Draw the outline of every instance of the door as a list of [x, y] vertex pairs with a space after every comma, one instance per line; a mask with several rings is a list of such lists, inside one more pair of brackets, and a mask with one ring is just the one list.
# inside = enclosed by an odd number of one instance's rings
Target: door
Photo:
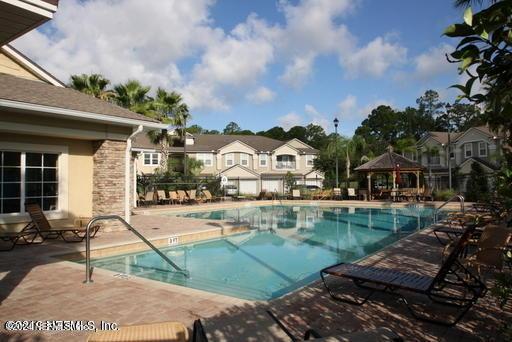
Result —
[[274, 179], [270, 180], [263, 180], [262, 183], [262, 190], [265, 190], [269, 192], [273, 192], [277, 191], [278, 192], [282, 192], [282, 180], [277, 179]]
[[240, 194], [257, 194], [257, 181], [255, 180], [240, 180]]

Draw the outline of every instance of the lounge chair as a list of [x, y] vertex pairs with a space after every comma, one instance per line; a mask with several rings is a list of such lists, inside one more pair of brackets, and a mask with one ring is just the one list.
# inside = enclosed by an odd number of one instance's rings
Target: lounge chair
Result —
[[124, 342], [160, 341], [187, 342], [189, 339], [189, 333], [186, 326], [179, 322], [163, 322], [159, 323], [145, 324], [120, 327], [116, 330], [97, 331], [88, 336], [87, 341], [90, 342], [105, 342], [109, 341]]
[[144, 206], [148, 206], [155, 203], [154, 197], [155, 197], [154, 191], [147, 191], [144, 196], [139, 196], [139, 205]]
[[357, 196], [354, 188], [348, 188], [347, 191], [347, 195], [348, 199], [357, 199]]
[[179, 197], [177, 192], [175, 191], [170, 191], [169, 194], [170, 203], [173, 204], [179, 203], [181, 204], [182, 202]]
[[183, 190], [177, 190], [177, 194], [178, 196], [179, 202], [183, 204], [184, 203], [189, 201], [189, 199], [187, 193]]
[[40, 236], [38, 230], [34, 226], [32, 222], [28, 223], [21, 231], [15, 232], [0, 232], [0, 240], [6, 243], [6, 247], [0, 249], [0, 251], [8, 251], [12, 250], [15, 246], [19, 244], [24, 244], [22, 245], [41, 243], [43, 239], [36, 241], [36, 237]]
[[189, 203], [193, 203], [197, 204], [198, 202], [198, 200], [196, 196], [197, 192], [194, 188], [193, 190], [187, 190], [188, 198]]
[[336, 199], [340, 200], [342, 199], [342, 195], [341, 188], [334, 188], [332, 194], [331, 199]]
[[306, 329], [303, 339], [299, 339], [293, 335], [285, 325], [276, 317], [272, 311], [267, 310], [268, 314], [287, 335], [293, 342], [297, 341], [308, 340], [312, 337], [316, 341], [325, 341], [323, 342], [333, 341], [357, 342], [376, 341], [403, 342], [403, 339], [390, 329], [382, 327], [377, 328], [366, 331], [361, 331], [331, 336], [327, 337], [322, 337], [315, 329]]
[[425, 188], [427, 189], [424, 189], [422, 194], [421, 197], [422, 200], [425, 201], [430, 200], [428, 201], [433, 201], [434, 198], [433, 197], [432, 190], [429, 188]]
[[[40, 207], [38, 203], [25, 203], [25, 209], [29, 214], [35, 228], [43, 239], [54, 239], [61, 238], [67, 242], [82, 242], [86, 237], [86, 228], [84, 227], [68, 226], [52, 227]], [[92, 238], [96, 235], [100, 228], [100, 225], [91, 226], [90, 237]], [[70, 234], [73, 236], [71, 239], [65, 236]]]
[[[398, 296], [404, 301], [413, 317], [420, 320], [447, 326], [455, 325], [481, 296], [485, 295], [487, 289], [480, 279], [471, 272], [460, 262], [459, 257], [464, 250], [475, 228], [469, 227], [454, 245], [453, 249], [443, 263], [434, 277], [384, 268], [348, 263], [341, 263], [322, 269], [320, 274], [326, 288], [333, 299], [356, 305], [362, 305], [377, 291], [387, 292]], [[460, 308], [460, 312], [453, 321], [448, 321], [445, 317], [438, 319], [428, 317], [417, 312], [411, 307], [406, 299], [398, 290], [424, 295], [434, 302]], [[360, 301], [338, 296], [328, 285], [326, 275], [338, 278], [346, 278], [352, 280], [356, 286], [369, 290], [369, 294]], [[448, 291], [462, 288], [464, 295], [458, 296]]]
[[205, 201], [208, 202], [208, 201], [210, 202], [219, 201], [220, 199], [219, 197], [213, 196], [209, 190], [203, 190], [203, 194], [205, 195]]
[[157, 194], [158, 202], [162, 204], [169, 204], [170, 202], [170, 198], [169, 198], [164, 190], [157, 190]]
[[299, 189], [293, 189], [292, 192], [292, 199], [297, 200], [301, 200], [304, 198], [301, 195], [301, 193]]

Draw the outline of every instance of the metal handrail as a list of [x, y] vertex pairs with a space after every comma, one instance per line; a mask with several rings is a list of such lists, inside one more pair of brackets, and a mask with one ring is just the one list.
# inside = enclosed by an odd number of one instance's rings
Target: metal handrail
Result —
[[90, 230], [94, 223], [101, 220], [110, 220], [112, 219], [120, 221], [127, 229], [133, 233], [147, 245], [155, 252], [178, 272], [183, 274], [184, 276], [189, 277], [189, 272], [181, 268], [171, 260], [142, 235], [132, 226], [121, 217], [117, 215], [105, 215], [95, 217], [89, 222], [86, 228], [86, 278], [84, 282], [85, 284], [93, 282], [91, 278], [93, 269], [90, 265]]
[[441, 208], [442, 208], [455, 199], [459, 199], [460, 203], [461, 212], [464, 213], [465, 209], [465, 207], [464, 203], [465, 199], [463, 195], [457, 194], [452, 197], [435, 209], [435, 219], [436, 223], [437, 221], [438, 214]]

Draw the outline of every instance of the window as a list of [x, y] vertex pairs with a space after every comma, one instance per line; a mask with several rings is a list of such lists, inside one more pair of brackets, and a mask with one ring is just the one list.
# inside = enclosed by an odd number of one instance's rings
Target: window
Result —
[[234, 154], [232, 153], [227, 153], [229, 154], [225, 154], [225, 165], [228, 166], [233, 166], [234, 164]]
[[484, 142], [479, 142], [478, 146], [479, 148], [479, 156], [482, 157], [486, 157], [487, 155], [487, 144]]
[[207, 166], [212, 166], [213, 162], [213, 154], [211, 153], [199, 153], [196, 155], [196, 159], [202, 161], [203, 165], [209, 167]]
[[144, 153], [144, 165], [158, 165], [159, 163], [159, 153]]
[[241, 153], [240, 156], [240, 164], [243, 166], [247, 166], [245, 167], [249, 166], [249, 155], [245, 153]]
[[441, 158], [439, 154], [435, 155], [432, 155], [431, 158], [431, 164], [434, 165], [440, 165]]
[[465, 157], [467, 158], [472, 157], [472, 144], [470, 143], [468, 143], [464, 145]]
[[44, 211], [54, 211], [58, 209], [58, 162], [59, 154], [53, 153], [40, 153], [22, 152], [0, 151], [0, 214], [21, 213], [23, 210], [25, 202], [34, 202], [39, 204]]
[[314, 161], [315, 157], [314, 155], [306, 155], [306, 165], [310, 167], [312, 167], [314, 165]]
[[267, 160], [268, 158], [267, 154], [260, 154], [259, 157], [259, 163], [260, 167], [266, 167], [267, 165]]

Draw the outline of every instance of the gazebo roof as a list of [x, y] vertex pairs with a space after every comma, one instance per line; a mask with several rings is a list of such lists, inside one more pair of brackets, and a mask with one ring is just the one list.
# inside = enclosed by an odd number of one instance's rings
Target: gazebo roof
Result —
[[389, 150], [388, 151], [379, 156], [354, 169], [357, 171], [392, 171], [396, 169], [396, 165], [398, 164], [401, 171], [420, 171], [425, 169], [422, 165], [412, 160], [411, 160]]

